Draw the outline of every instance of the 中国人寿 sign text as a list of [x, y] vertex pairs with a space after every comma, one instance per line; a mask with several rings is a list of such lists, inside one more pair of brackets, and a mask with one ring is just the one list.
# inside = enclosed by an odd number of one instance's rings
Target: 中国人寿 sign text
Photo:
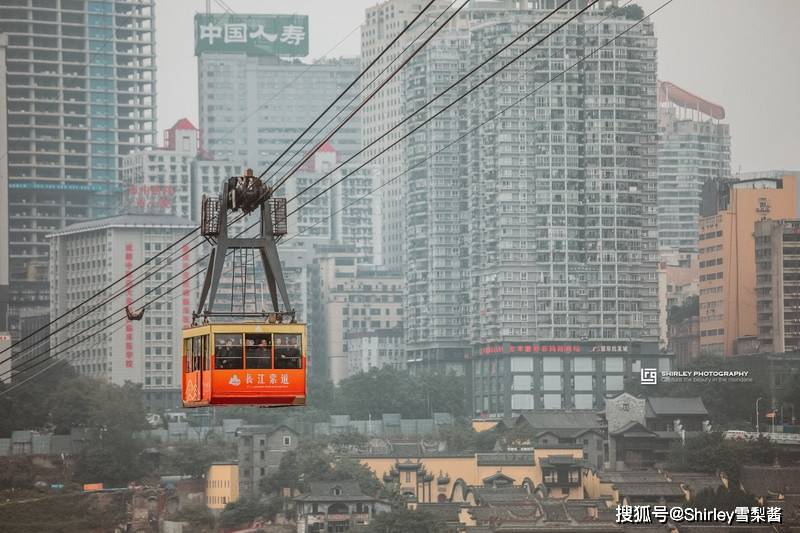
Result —
[[245, 53], [249, 55], [268, 55], [302, 57], [308, 55], [308, 17], [304, 15], [270, 15], [248, 14], [239, 15], [217, 14], [197, 14], [195, 18], [195, 54], [199, 55], [204, 52], [235, 53]]

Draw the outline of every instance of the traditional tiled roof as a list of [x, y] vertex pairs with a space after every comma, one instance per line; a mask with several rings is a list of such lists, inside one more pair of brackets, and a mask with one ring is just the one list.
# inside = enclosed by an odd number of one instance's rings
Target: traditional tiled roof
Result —
[[522, 413], [520, 416], [536, 430], [551, 430], [562, 429], [583, 430], [591, 428], [603, 428], [604, 424], [598, 412], [587, 410], [554, 410], [552, 411], [530, 411]]
[[694, 494], [696, 494], [706, 489], [714, 490], [718, 487], [722, 486], [722, 481], [717, 475], [691, 472], [670, 472], [666, 475], [674, 482], [680, 483], [688, 489]]
[[800, 467], [796, 466], [778, 466], [756, 465], [742, 466], [740, 477], [740, 481], [746, 491], [758, 497], [766, 497], [769, 493], [778, 494], [800, 494]]
[[377, 501], [377, 498], [365, 494], [361, 491], [357, 482], [353, 481], [341, 481], [339, 482], [314, 482], [310, 483], [310, 489], [308, 493], [295, 498], [295, 501], [312, 502], [354, 502]]
[[647, 397], [648, 411], [652, 411], [655, 416], [694, 416], [698, 415], [707, 416], [708, 412], [705, 407], [700, 397]]
[[659, 497], [684, 496], [684, 492], [678, 484], [666, 481], [661, 482], [630, 482], [614, 483], [614, 486], [622, 496], [638, 496]]
[[460, 504], [456, 503], [417, 503], [417, 511], [427, 512], [446, 522], [459, 522], [459, 516]]

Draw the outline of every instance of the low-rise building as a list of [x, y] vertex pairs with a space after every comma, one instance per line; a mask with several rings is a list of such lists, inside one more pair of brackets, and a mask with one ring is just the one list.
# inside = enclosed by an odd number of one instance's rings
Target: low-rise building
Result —
[[346, 334], [344, 338], [345, 344], [344, 349], [347, 360], [349, 377], [375, 368], [389, 367], [398, 370], [404, 370], [406, 366], [406, 358], [404, 349], [402, 328], [379, 329], [372, 331], [353, 332]]
[[241, 494], [252, 495], [259, 493], [261, 481], [278, 470], [281, 460], [285, 454], [297, 448], [300, 435], [295, 430], [284, 425], [275, 427], [265, 426], [244, 426], [239, 428], [237, 432], [238, 438], [237, 445], [238, 449], [239, 481]]
[[399, 328], [402, 322], [402, 296], [403, 278], [398, 274], [381, 268], [360, 264], [361, 254], [352, 246], [331, 245], [317, 247], [318, 252], [311, 275], [310, 292], [312, 296], [312, 308], [309, 322], [313, 325], [310, 332], [311, 344], [309, 350], [322, 356], [315, 359], [312, 365], [312, 372], [317, 379], [329, 379], [336, 384], [348, 376], [347, 336], [354, 334], [373, 333], [382, 330]]
[[605, 414], [608, 426], [609, 464], [610, 470], [619, 470], [650, 467], [665, 459], [671, 445], [675, 442], [684, 439], [689, 435], [706, 430], [708, 426], [708, 413], [700, 397], [659, 397], [639, 398], [627, 392], [606, 400]]
[[583, 490], [581, 472], [592, 468], [583, 461], [583, 451], [579, 445], [562, 445], [552, 444], [529, 451], [478, 453], [425, 452], [418, 447], [408, 447], [396, 448], [393, 453], [360, 455], [356, 459], [372, 470], [389, 488], [400, 494], [408, 501], [420, 503], [440, 503], [450, 501], [462, 501], [464, 492], [470, 487], [507, 487], [526, 484], [543, 492], [557, 494], [559, 498], [583, 499]]
[[240, 493], [239, 486], [239, 465], [235, 462], [215, 462], [209, 468], [206, 478], [206, 506], [213, 511], [221, 511], [228, 503], [232, 503], [238, 501]]
[[530, 435], [534, 438], [530, 444], [536, 447], [546, 447], [553, 444], [563, 444], [578, 445], [582, 447], [584, 461], [596, 468], [602, 469], [607, 460], [606, 427], [601, 414], [597, 411], [565, 410], [558, 411], [529, 411], [523, 413], [514, 419], [512, 429], [516, 433], [520, 435]]
[[367, 526], [377, 514], [391, 511], [391, 503], [363, 493], [356, 481], [342, 481], [340, 482], [315, 482], [310, 484], [310, 489], [307, 493], [295, 498], [297, 522], [297, 533], [346, 532], [358, 526]]

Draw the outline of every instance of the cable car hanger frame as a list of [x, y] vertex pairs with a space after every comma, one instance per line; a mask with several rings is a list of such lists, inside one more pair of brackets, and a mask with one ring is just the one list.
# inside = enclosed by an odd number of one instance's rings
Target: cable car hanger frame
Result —
[[[287, 233], [286, 199], [272, 197], [272, 190], [253, 174], [252, 169], [247, 169], [244, 176], [234, 176], [224, 182], [221, 196], [204, 197], [201, 210], [201, 233], [212, 246], [208, 266], [196, 309], [193, 313], [192, 326], [197, 325], [199, 321], [207, 325], [213, 317], [239, 318], [257, 318], [269, 323], [296, 323], [296, 312], [291, 306], [277, 249], [277, 241]], [[213, 310], [228, 250], [249, 250], [258, 251], [265, 273], [273, 310], [260, 312], [220, 311]], [[252, 237], [233, 237], [229, 235], [228, 220], [228, 211], [248, 214], [260, 209], [259, 235]]]

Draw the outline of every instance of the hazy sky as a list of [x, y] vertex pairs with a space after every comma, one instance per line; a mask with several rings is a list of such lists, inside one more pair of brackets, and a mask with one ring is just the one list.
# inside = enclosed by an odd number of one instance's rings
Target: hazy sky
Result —
[[[724, 106], [732, 130], [732, 170], [800, 169], [800, 44], [795, 33], [800, 16], [800, 0], [675, 0], [653, 17], [658, 39], [659, 77]], [[158, 129], [162, 131], [184, 115], [197, 122], [197, 78], [196, 59], [193, 54], [193, 13], [205, 11], [205, 0], [156, 0], [156, 29], [158, 64]], [[226, 0], [227, 5], [237, 13], [296, 13], [309, 15], [310, 58], [321, 56], [343, 40], [328, 56], [353, 56], [359, 53], [359, 26], [367, 6], [377, 4], [376, 0]], [[664, 0], [637, 0], [647, 13], [659, 6]], [[212, 12], [222, 12], [221, 8], [212, 0]]]

